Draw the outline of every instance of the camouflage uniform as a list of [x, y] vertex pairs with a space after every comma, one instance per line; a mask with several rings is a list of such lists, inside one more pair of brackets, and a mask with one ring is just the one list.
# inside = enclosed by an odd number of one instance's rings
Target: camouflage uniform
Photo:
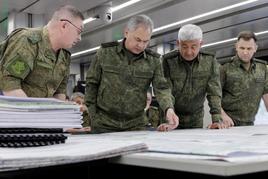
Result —
[[82, 115], [83, 117], [82, 121], [83, 121], [82, 125], [83, 127], [87, 127], [91, 126], [91, 121], [89, 116], [88, 111], [84, 111]]
[[165, 122], [164, 117], [164, 113], [163, 115], [162, 109], [161, 111], [158, 107], [154, 106], [151, 106], [147, 109], [146, 114], [146, 115], [148, 123], [148, 127], [150, 127], [157, 128], [161, 123]]
[[147, 49], [138, 56], [134, 56], [134, 58], [129, 58], [128, 52], [123, 46], [124, 41], [120, 43], [116, 42], [107, 43], [102, 45], [101, 49], [98, 50], [96, 57], [93, 61], [87, 74], [86, 89], [86, 105], [88, 106], [90, 117], [92, 120], [92, 131], [95, 133], [119, 131], [137, 130], [141, 130], [145, 129], [146, 121], [144, 110], [146, 103], [146, 94], [151, 82], [153, 84], [156, 96], [160, 105], [163, 110], [173, 106], [172, 96], [169, 88], [167, 82], [164, 77], [160, 59], [158, 54]]
[[56, 53], [54, 53], [50, 44], [47, 27], [43, 28], [29, 29], [23, 29], [15, 34], [10, 38], [6, 49], [1, 60], [0, 71], [0, 90], [6, 91], [18, 89], [22, 89], [28, 97], [52, 97], [56, 94], [66, 94], [66, 87], [69, 74], [70, 54], [67, 50], [63, 49], [60, 50]]
[[197, 58], [190, 62], [183, 60], [178, 50], [175, 50], [163, 56], [163, 64], [164, 72], [165, 76], [168, 80], [172, 89], [172, 93], [175, 98], [175, 111], [179, 118], [179, 128], [203, 128], [204, 106], [205, 97], [207, 96], [208, 101], [213, 122], [219, 122], [221, 119], [221, 91], [220, 80], [219, 65], [215, 58], [216, 57], [212, 54], [204, 52], [200, 52]]
[[222, 102], [222, 107], [227, 114], [232, 118], [236, 126], [250, 125], [254, 125], [255, 116], [258, 110], [259, 105], [261, 99], [264, 94], [268, 93], [268, 73], [267, 69], [266, 62], [257, 59], [253, 59], [250, 67], [248, 72], [243, 66], [243, 62], [236, 56], [232, 58], [220, 68], [221, 74], [221, 81], [223, 93]]

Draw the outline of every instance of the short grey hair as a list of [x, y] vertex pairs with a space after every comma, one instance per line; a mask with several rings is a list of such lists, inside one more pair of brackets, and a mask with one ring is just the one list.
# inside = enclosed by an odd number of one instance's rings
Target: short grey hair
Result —
[[132, 31], [137, 29], [139, 26], [143, 26], [147, 28], [150, 28], [150, 31], [151, 33], [154, 27], [153, 21], [152, 21], [150, 17], [147, 16], [142, 14], [143, 15], [138, 15], [131, 18], [130, 19], [127, 24], [127, 28]]
[[191, 40], [202, 40], [203, 36], [203, 34], [202, 30], [199, 26], [191, 24], [187, 24], [187, 25], [182, 26], [179, 31], [178, 34], [178, 40], [182, 41]]
[[71, 101], [72, 101], [78, 97], [82, 98], [83, 100], [85, 96], [83, 93], [79, 92], [74, 92], [76, 93], [73, 93], [71, 97]]
[[54, 13], [52, 17], [52, 19], [57, 20], [62, 19], [60, 18], [65, 18], [67, 14], [73, 18], [78, 18], [82, 20], [84, 20], [84, 16], [81, 11], [79, 11], [76, 7], [69, 5], [65, 5], [60, 7], [54, 12]]

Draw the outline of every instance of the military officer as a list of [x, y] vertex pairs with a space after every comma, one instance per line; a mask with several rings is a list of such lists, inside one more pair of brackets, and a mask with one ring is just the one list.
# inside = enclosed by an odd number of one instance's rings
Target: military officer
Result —
[[4, 95], [23, 97], [53, 97], [64, 100], [66, 91], [67, 80], [69, 75], [70, 56], [70, 52], [66, 50], [70, 48], [81, 40], [81, 35], [83, 27], [83, 20], [84, 18], [81, 12], [74, 7], [69, 5], [61, 6], [53, 15], [52, 18], [44, 28], [29, 28], [17, 29], [9, 36], [7, 45], [1, 59], [0, 70], [0, 89], [3, 91]]
[[161, 107], [165, 111], [167, 122], [159, 126], [158, 130], [162, 131], [171, 130], [177, 127], [178, 123], [178, 119], [174, 112], [173, 107], [172, 95], [163, 74], [160, 58], [159, 54], [147, 49], [151, 36], [153, 28], [153, 22], [148, 16], [142, 15], [133, 16], [128, 22], [124, 33], [125, 39], [121, 42], [114, 42], [102, 44], [95, 57], [87, 73], [86, 86], [86, 104], [88, 107], [91, 120], [92, 133], [114, 132], [118, 131], [141, 130], [145, 129], [146, 123], [144, 109], [146, 105], [146, 92], [152, 82], [154, 90]]
[[202, 31], [200, 27], [192, 24], [182, 26], [178, 33], [177, 49], [168, 53], [163, 56], [163, 65], [165, 77], [167, 78], [172, 89], [172, 93], [175, 98], [175, 111], [179, 118], [179, 128], [203, 128], [204, 107], [204, 103], [206, 95], [210, 108], [210, 113], [212, 116], [212, 124], [207, 127], [212, 128], [223, 128], [224, 126], [221, 122], [221, 91], [219, 70], [219, 66], [213, 54], [201, 51], [200, 50], [202, 43]]
[[258, 110], [261, 98], [263, 98], [265, 106], [268, 110], [268, 73], [266, 63], [265, 61], [259, 60], [253, 57], [258, 48], [256, 43], [257, 39], [254, 33], [250, 31], [243, 31], [239, 33], [235, 47], [237, 54], [224, 64], [220, 68], [221, 75], [222, 93], [223, 93], [222, 100], [222, 118], [225, 123], [229, 126], [235, 126], [254, 125], [255, 116]]

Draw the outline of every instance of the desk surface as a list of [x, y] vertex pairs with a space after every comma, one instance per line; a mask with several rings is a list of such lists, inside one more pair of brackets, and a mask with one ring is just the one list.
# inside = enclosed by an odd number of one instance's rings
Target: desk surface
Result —
[[213, 160], [207, 159], [195, 159], [190, 156], [185, 156], [181, 157], [177, 155], [162, 154], [156, 153], [150, 153], [146, 152], [144, 153], [132, 154], [118, 157], [110, 159], [110, 162], [118, 164], [138, 166], [145, 167], [149, 167], [161, 169], [172, 170], [184, 172], [190, 172], [204, 174], [222, 176], [229, 176], [260, 172], [267, 171], [268, 169], [268, 161], [251, 162], [239, 163], [232, 163], [224, 161]]
[[219, 130], [193, 129], [195, 130], [179, 130], [162, 134], [154, 134], [151, 138], [150, 136], [144, 141], [149, 147], [149, 152], [138, 153], [117, 157], [109, 160], [110, 162], [120, 164], [148, 167], [171, 170], [222, 176], [229, 176], [268, 171], [268, 144], [267, 140], [268, 134], [268, 126], [249, 126], [245, 127], [237, 127], [229, 129]]
[[146, 150], [147, 146], [143, 143], [132, 141], [120, 142], [122, 141], [115, 141], [111, 144], [109, 139], [102, 138], [101, 136], [89, 135], [70, 135], [64, 144], [59, 144], [44, 146], [36, 147], [14, 148], [0, 148], [0, 172], [36, 168], [69, 164], [74, 164], [82, 162], [86, 162], [106, 158], [122, 155], [120, 154], [127, 154]]
[[[228, 129], [218, 130], [199, 129], [177, 130], [169, 132], [145, 131], [122, 132], [91, 135], [80, 135], [70, 136], [65, 144], [54, 145], [37, 148], [26, 148], [12, 149], [0, 148], [0, 171], [13, 170], [75, 163], [94, 160], [122, 155], [122, 157], [110, 158], [110, 162], [128, 165], [132, 165], [170, 170], [208, 174], [222, 176], [228, 176], [258, 172], [268, 171], [268, 144], [267, 140], [268, 134], [268, 126], [249, 126], [247, 127], [237, 127]], [[148, 148], [147, 152], [139, 153], [144, 150]]]

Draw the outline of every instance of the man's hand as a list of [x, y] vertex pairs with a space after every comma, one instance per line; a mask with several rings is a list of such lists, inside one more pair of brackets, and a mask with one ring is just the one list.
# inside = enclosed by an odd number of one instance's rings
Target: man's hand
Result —
[[221, 110], [221, 117], [223, 121], [223, 123], [224, 123], [226, 127], [233, 127], [234, 125], [234, 123], [230, 116], [228, 116], [226, 112], [222, 109]]
[[83, 112], [88, 112], [88, 107], [87, 109], [86, 105], [82, 104], [81, 106], [80, 104], [80, 111]]
[[66, 129], [65, 133], [66, 132], [73, 134], [84, 134], [92, 132], [91, 131], [91, 127], [84, 127], [82, 128], [72, 128]]
[[54, 94], [53, 97], [60, 100], [65, 101], [66, 99], [66, 95], [64, 94]]
[[3, 92], [4, 96], [8, 96], [23, 97], [27, 97], [26, 93], [21, 89], [14, 89], [16, 90], [4, 91]]
[[158, 126], [157, 130], [160, 131], [169, 131], [175, 129], [176, 129], [179, 124], [179, 120], [178, 116], [177, 116], [172, 108], [169, 108], [166, 113], [166, 117], [167, 123], [164, 123]]
[[207, 128], [212, 129], [221, 129], [228, 128], [228, 126], [223, 122], [215, 122], [209, 125], [208, 126]]

